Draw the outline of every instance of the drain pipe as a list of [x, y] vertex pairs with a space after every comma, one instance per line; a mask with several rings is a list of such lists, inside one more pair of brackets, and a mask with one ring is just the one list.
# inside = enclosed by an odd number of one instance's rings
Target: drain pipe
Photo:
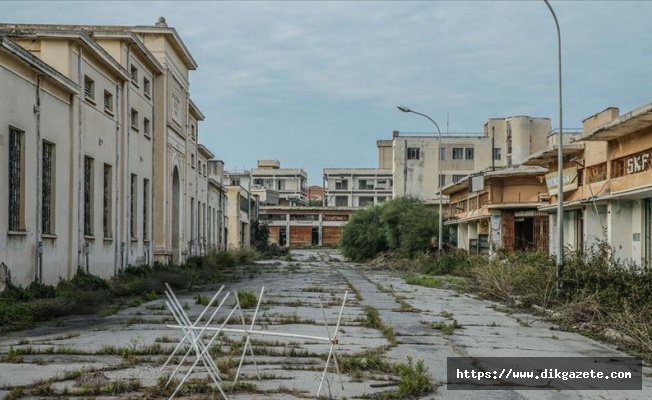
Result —
[[78, 61], [78, 82], [82, 87], [82, 91], [79, 95], [78, 108], [78, 187], [78, 255], [78, 268], [84, 266], [84, 259], [82, 255], [84, 243], [84, 216], [83, 209], [84, 205], [83, 186], [84, 175], [83, 154], [82, 114], [83, 105], [84, 87], [82, 67], [83, 63], [82, 64], [83, 49], [81, 45], [79, 46]]
[[[125, 260], [124, 267], [129, 266], [129, 255], [131, 247], [131, 238], [133, 234], [131, 231], [131, 219], [135, 217], [132, 214], [132, 204], [133, 200], [131, 196], [131, 182], [130, 159], [130, 147], [131, 125], [130, 90], [131, 78], [126, 85], [127, 89], [125, 95], [126, 107], [125, 111], [129, 118], [130, 119], [125, 118], [128, 122], [125, 129], [126, 141], [126, 161], [125, 159], [126, 171], [125, 183], [126, 189], [126, 206], [127, 210], [126, 229], [126, 236], [124, 240], [127, 244], [126, 245]], [[127, 66], [129, 72], [130, 70], [130, 61], [131, 63], [130, 47], [127, 45]]]
[[36, 259], [35, 274], [34, 278], [35, 282], [42, 282], [42, 263], [43, 245], [42, 236], [43, 226], [42, 203], [42, 157], [41, 116], [41, 84], [42, 76], [37, 74], [36, 95], [36, 103], [33, 108], [36, 120], [36, 145], [37, 150], [36, 165], [36, 219], [35, 223], [36, 241]]
[[122, 105], [121, 100], [120, 85], [116, 83], [116, 103], [115, 107], [116, 115], [116, 136], [114, 166], [111, 178], [113, 184], [115, 201], [114, 205], [111, 209], [113, 210], [114, 224], [113, 231], [112, 231], [114, 243], [114, 276], [117, 276], [120, 270], [120, 244], [121, 236], [119, 226], [119, 214], [117, 211], [119, 202], [120, 200], [119, 181], [120, 146], [121, 132], [120, 128], [122, 121], [122, 114], [121, 109]]

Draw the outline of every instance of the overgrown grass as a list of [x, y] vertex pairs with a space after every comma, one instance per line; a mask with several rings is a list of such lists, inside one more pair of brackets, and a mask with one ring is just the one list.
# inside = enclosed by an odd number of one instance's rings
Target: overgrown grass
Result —
[[253, 291], [249, 290], [242, 290], [237, 292], [237, 296], [241, 307], [246, 309], [249, 308], [253, 308], [257, 306], [258, 300], [257, 294]]
[[463, 289], [516, 308], [541, 307], [565, 329], [580, 331], [599, 337], [608, 337], [634, 352], [652, 361], [652, 268], [637, 265], [614, 258], [612, 249], [605, 243], [599, 243], [585, 251], [565, 251], [565, 267], [561, 280], [557, 281], [557, 269], [555, 261], [548, 254], [533, 252], [500, 252], [491, 257], [469, 254], [462, 250], [446, 251], [440, 255], [420, 253], [409, 259], [384, 257], [381, 265], [401, 265], [401, 269], [412, 272], [406, 279], [407, 283], [419, 284], [421, 274], [425, 274], [445, 285], [452, 279], [464, 279]]
[[104, 317], [117, 312], [119, 304], [135, 306], [155, 299], [165, 291], [165, 283], [169, 284], [173, 289], [186, 290], [198, 285], [238, 280], [238, 276], [233, 269], [236, 265], [248, 265], [258, 258], [257, 252], [250, 250], [238, 251], [212, 251], [201, 257], [189, 257], [184, 265], [164, 265], [156, 262], [154, 266], [128, 266], [116, 278], [104, 279], [81, 270], [70, 280], [61, 280], [56, 286], [33, 283], [24, 288], [10, 285], [0, 294], [0, 332], [26, 328], [41, 322], [68, 315], [97, 313]]
[[364, 321], [364, 327], [372, 328], [380, 330], [384, 337], [389, 341], [392, 346], [396, 345], [396, 338], [395, 333], [392, 327], [384, 324], [379, 314], [378, 310], [370, 306], [365, 306], [365, 312], [366, 318]]
[[406, 284], [416, 285], [433, 288], [439, 288], [441, 285], [441, 281], [434, 277], [425, 275], [408, 275], [405, 279]]

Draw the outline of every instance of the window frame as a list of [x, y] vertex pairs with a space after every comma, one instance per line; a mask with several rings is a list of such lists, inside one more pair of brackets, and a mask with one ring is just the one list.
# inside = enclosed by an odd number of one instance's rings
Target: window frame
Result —
[[94, 158], [86, 155], [84, 158], [84, 201], [84, 236], [94, 236], [94, 223], [93, 225], [94, 208]]
[[44, 139], [42, 142], [41, 167], [41, 234], [54, 235], [56, 231], [55, 220], [55, 205], [56, 173], [55, 144]]
[[84, 87], [83, 85], [84, 93], [84, 99], [90, 102], [95, 105], [96, 104], [95, 97], [95, 82], [90, 76], [86, 75], [84, 75]]
[[455, 160], [460, 160], [464, 159], [464, 148], [460, 147], [454, 147], [452, 150], [452, 159]]
[[114, 115], [114, 98], [113, 93], [107, 90], [104, 90], [104, 95], [103, 99], [104, 111], [110, 115]]
[[138, 67], [134, 64], [132, 63], [130, 66], [131, 79], [131, 83], [135, 85], [133, 86], [139, 87], [139, 72]]
[[7, 227], [9, 232], [25, 232], [25, 203], [23, 199], [25, 198], [25, 132], [13, 126], [9, 126], [8, 165], [8, 181], [9, 185], [8, 196], [8, 223]]
[[407, 160], [420, 160], [420, 148], [416, 147], [408, 147], [406, 151], [406, 156]]
[[113, 239], [112, 224], [112, 220], [113, 212], [112, 208], [113, 176], [112, 166], [110, 164], [104, 163], [103, 170], [103, 235], [105, 239]]

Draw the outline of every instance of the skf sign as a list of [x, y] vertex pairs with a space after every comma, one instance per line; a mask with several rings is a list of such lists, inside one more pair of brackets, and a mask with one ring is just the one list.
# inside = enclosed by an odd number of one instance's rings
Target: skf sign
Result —
[[626, 168], [627, 174], [633, 174], [645, 171], [650, 168], [650, 153], [643, 153], [631, 157], [626, 160]]

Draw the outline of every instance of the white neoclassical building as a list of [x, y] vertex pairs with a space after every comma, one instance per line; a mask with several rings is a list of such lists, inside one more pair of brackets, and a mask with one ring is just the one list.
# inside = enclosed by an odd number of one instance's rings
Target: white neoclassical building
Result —
[[0, 155], [8, 161], [0, 164], [0, 252], [0, 275], [10, 275], [14, 284], [25, 285], [34, 280], [52, 284], [74, 275], [78, 268], [103, 277], [113, 276], [129, 264], [151, 264], [156, 260], [169, 263], [180, 263], [189, 255], [203, 252], [210, 248], [223, 246], [226, 197], [221, 178], [223, 166], [206, 147], [199, 143], [199, 124], [205, 117], [190, 98], [189, 74], [197, 64], [176, 31], [161, 18], [154, 26], [77, 26], [0, 24]]

